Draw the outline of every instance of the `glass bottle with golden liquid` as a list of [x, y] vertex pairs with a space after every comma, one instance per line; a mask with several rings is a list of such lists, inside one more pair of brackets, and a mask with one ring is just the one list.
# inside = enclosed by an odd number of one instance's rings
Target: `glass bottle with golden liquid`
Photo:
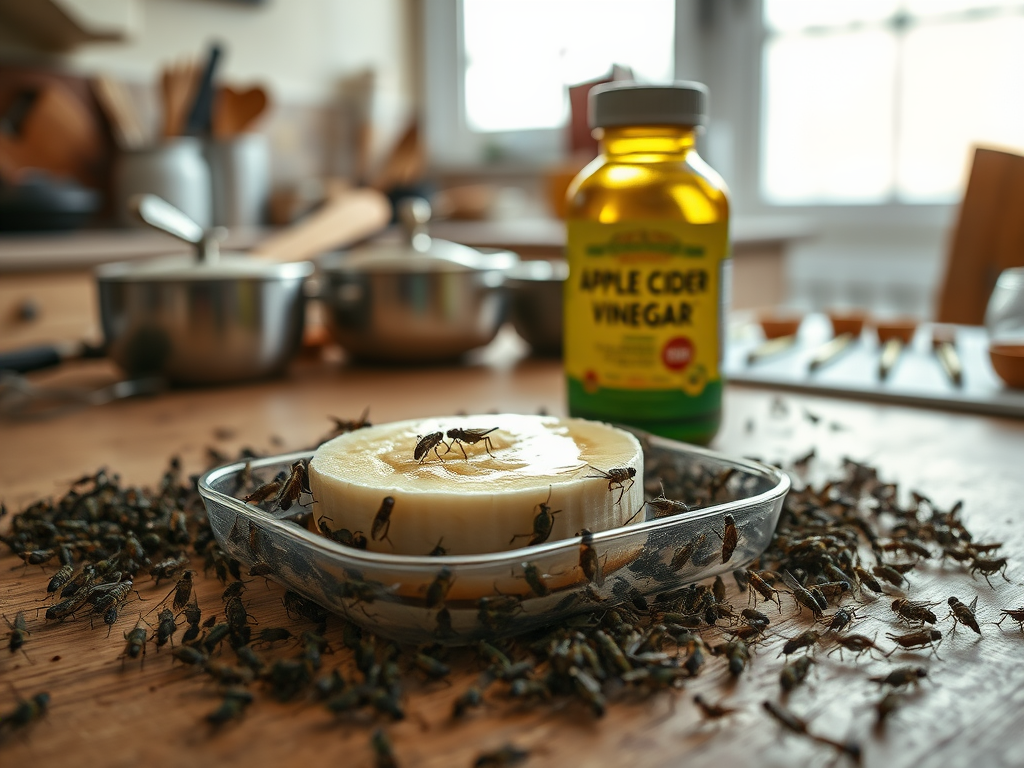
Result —
[[682, 82], [664, 86], [616, 83], [595, 87], [590, 96], [590, 125], [600, 133], [601, 155], [583, 170], [568, 188], [567, 253], [570, 271], [565, 290], [564, 355], [570, 415], [630, 425], [663, 436], [701, 444], [709, 443], [720, 425], [723, 382], [720, 370], [729, 281], [729, 203], [724, 181], [696, 154], [695, 133], [706, 121], [707, 88], [700, 83]]

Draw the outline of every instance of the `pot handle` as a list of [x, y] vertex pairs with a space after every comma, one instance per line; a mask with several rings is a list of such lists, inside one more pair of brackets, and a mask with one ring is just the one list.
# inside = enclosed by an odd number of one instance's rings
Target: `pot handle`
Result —
[[224, 228], [219, 227], [206, 231], [184, 213], [163, 199], [153, 194], [140, 194], [133, 196], [129, 202], [129, 209], [143, 222], [154, 228], [171, 235], [185, 242], [196, 246], [198, 260], [203, 263], [216, 263], [219, 258], [219, 241], [228, 234]]

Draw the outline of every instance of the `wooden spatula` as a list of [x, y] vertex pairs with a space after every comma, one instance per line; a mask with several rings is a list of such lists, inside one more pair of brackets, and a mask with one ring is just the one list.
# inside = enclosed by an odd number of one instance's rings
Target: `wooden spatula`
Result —
[[240, 134], [249, 129], [267, 108], [269, 101], [267, 93], [263, 88], [258, 86], [242, 91], [226, 86], [220, 90], [215, 99], [213, 121], [213, 135], [218, 138], [226, 138]]
[[278, 261], [302, 261], [327, 251], [344, 247], [376, 233], [390, 223], [392, 212], [390, 201], [381, 193], [371, 188], [332, 193], [321, 208], [298, 223], [267, 239], [252, 251], [253, 255], [260, 256]]

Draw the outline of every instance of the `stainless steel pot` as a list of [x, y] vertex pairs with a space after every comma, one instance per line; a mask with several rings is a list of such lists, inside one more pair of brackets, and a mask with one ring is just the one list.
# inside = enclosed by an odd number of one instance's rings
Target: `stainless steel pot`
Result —
[[506, 272], [518, 262], [518, 256], [508, 251], [485, 252], [430, 237], [424, 229], [430, 213], [426, 200], [406, 200], [399, 213], [406, 230], [404, 241], [395, 244], [379, 243], [348, 253], [328, 254], [319, 261], [323, 284], [319, 296], [326, 303], [328, 327], [339, 344], [356, 357], [380, 361], [420, 363], [452, 360], [466, 352], [491, 342], [504, 319], [506, 301], [503, 289]]
[[144, 262], [126, 262], [103, 265], [96, 270], [102, 326], [108, 354], [131, 376], [159, 374], [176, 383], [222, 383], [260, 378], [281, 372], [301, 344], [304, 318], [304, 282], [313, 272], [312, 262], [275, 263], [241, 255], [219, 254], [216, 232], [207, 232], [161, 199], [145, 194], [132, 204], [143, 221], [197, 246], [197, 258], [177, 257]]

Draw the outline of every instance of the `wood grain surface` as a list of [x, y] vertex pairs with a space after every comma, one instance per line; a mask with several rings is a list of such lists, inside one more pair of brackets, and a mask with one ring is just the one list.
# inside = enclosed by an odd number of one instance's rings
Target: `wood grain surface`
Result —
[[[1019, 765], [1024, 712], [1024, 636], [1015, 625], [991, 626], [1000, 609], [1024, 606], [1024, 529], [1019, 518], [1024, 490], [1024, 423], [874, 404], [784, 395], [785, 414], [769, 390], [733, 387], [727, 389], [724, 426], [713, 447], [732, 453], [785, 462], [815, 446], [817, 456], [797, 484], [828, 475], [846, 455], [878, 466], [883, 478], [927, 494], [943, 507], [963, 498], [966, 525], [982, 540], [1004, 540], [1011, 581], [972, 579], [957, 566], [930, 561], [910, 576], [914, 598], [942, 602], [935, 610], [944, 617], [946, 597], [978, 598], [983, 637], [962, 629], [943, 640], [937, 659], [922, 653], [898, 653], [889, 660], [818, 655], [807, 685], [790, 695], [787, 706], [810, 721], [813, 732], [863, 743], [865, 766]], [[41, 496], [62, 494], [72, 479], [106, 465], [132, 483], [154, 484], [172, 453], [194, 471], [204, 466], [206, 445], [231, 453], [245, 445], [275, 451], [307, 446], [329, 430], [328, 414], [355, 419], [367, 404], [374, 422], [466, 411], [565, 412], [560, 364], [523, 358], [519, 352], [487, 355], [463, 369], [377, 369], [297, 362], [287, 379], [229, 388], [182, 390], [143, 400], [121, 402], [32, 423], [0, 422], [0, 497], [12, 511]], [[219, 703], [214, 686], [201, 674], [172, 662], [168, 649], [149, 648], [144, 665], [119, 659], [136, 608], [127, 609], [111, 634], [82, 620], [47, 624], [33, 615], [48, 579], [39, 567], [24, 568], [14, 556], [0, 555], [0, 610], [9, 617], [25, 609], [31, 633], [23, 655], [0, 651], [0, 712], [14, 706], [16, 696], [48, 691], [53, 699], [46, 719], [0, 742], [0, 764], [7, 766], [204, 766], [373, 765], [368, 733], [379, 723], [367, 716], [337, 720], [312, 700], [281, 705], [260, 692], [242, 721], [212, 732], [202, 718]], [[792, 616], [791, 601], [784, 595], [782, 619], [772, 614], [771, 639], [755, 648], [749, 670], [735, 683], [717, 658], [683, 688], [643, 698], [616, 699], [599, 721], [575, 703], [520, 710], [493, 686], [483, 707], [457, 723], [450, 720], [451, 702], [474, 680], [480, 669], [457, 653], [451, 682], [425, 682], [409, 674], [405, 721], [386, 725], [401, 766], [471, 766], [478, 754], [510, 742], [531, 752], [528, 766], [779, 766], [844, 764], [828, 748], [782, 732], [761, 708], [765, 699], [779, 700], [779, 649], [810, 622]], [[925, 664], [930, 675], [880, 732], [872, 728], [880, 689], [866, 678], [905, 663]], [[264, 626], [297, 626], [285, 617], [280, 586], [249, 583], [249, 612]], [[871, 636], [894, 630], [887, 598], [859, 603], [857, 631]], [[691, 701], [695, 692], [740, 709], [720, 722], [704, 723]], [[199, 577], [196, 586], [204, 614], [221, 611], [219, 581]], [[115, 374], [102, 364], [93, 362], [61, 375], [98, 381]], [[167, 592], [140, 578], [145, 611]], [[345, 650], [325, 658], [325, 668], [352, 666]], [[730, 597], [738, 606], [747, 603], [730, 582]], [[340, 648], [340, 631], [333, 621], [328, 636]], [[218, 427], [234, 432], [229, 441], [214, 438]], [[947, 635], [952, 622], [943, 618], [938, 627]]]

